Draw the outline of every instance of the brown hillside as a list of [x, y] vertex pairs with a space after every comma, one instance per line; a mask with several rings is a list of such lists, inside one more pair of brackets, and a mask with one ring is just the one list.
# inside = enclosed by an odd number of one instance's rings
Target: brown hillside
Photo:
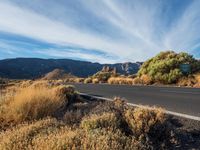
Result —
[[71, 78], [75, 78], [75, 76], [71, 75], [73, 74], [67, 73], [63, 70], [61, 69], [54, 69], [54, 70], [46, 74], [42, 79], [47, 80], [53, 80], [62, 79]]

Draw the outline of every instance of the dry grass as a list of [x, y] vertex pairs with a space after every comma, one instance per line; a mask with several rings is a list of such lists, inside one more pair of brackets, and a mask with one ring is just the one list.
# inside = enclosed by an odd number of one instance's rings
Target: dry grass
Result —
[[85, 79], [83, 78], [73, 77], [75, 78], [68, 78], [64, 80], [65, 82], [74, 83], [83, 83]]
[[125, 77], [112, 77], [108, 79], [108, 83], [111, 84], [124, 84], [133, 85], [134, 81], [134, 79]]
[[177, 83], [178, 86], [184, 86], [193, 87], [195, 83], [196, 85], [197, 81], [193, 76], [191, 77], [183, 77], [180, 79], [179, 80]]
[[140, 77], [140, 78], [142, 82], [142, 84], [148, 85], [152, 83], [152, 81], [151, 77], [145, 74]]
[[99, 80], [97, 78], [93, 78], [95, 79], [92, 79], [92, 83], [95, 84], [99, 83]]
[[198, 81], [196, 82], [200, 82], [200, 73], [196, 73], [198, 74], [195, 74], [195, 79]]
[[198, 73], [194, 75], [197, 82], [194, 84], [194, 87], [196, 87], [200, 88], [200, 73]]
[[182, 86], [195, 87], [199, 88], [197, 87], [200, 87], [200, 74], [198, 73], [197, 73], [193, 75], [189, 75], [188, 77], [183, 77], [180, 79], [179, 80], [177, 83], [177, 85]]
[[[15, 90], [14, 94], [0, 104], [0, 150], [9, 149], [15, 150], [24, 149], [50, 150], [53, 149], [57, 150], [74, 149], [86, 150], [89, 149], [101, 150], [120, 149], [128, 150], [137, 149], [173, 149], [175, 138], [171, 135], [172, 131], [176, 136], [165, 115], [163, 110], [159, 108], [146, 109], [138, 108], [134, 108], [127, 106], [125, 101], [119, 98], [115, 98], [113, 102], [90, 102], [86, 100], [78, 100], [73, 87], [61, 85], [61, 80], [57, 83], [53, 83], [53, 81], [39, 81], [33, 82], [27, 81], [26, 86], [17, 86], [18, 90]], [[14, 126], [10, 126], [11, 121], [15, 123]], [[5, 126], [5, 122], [9, 123]]]
[[30, 87], [24, 88], [19, 89], [13, 96], [8, 98], [5, 102], [5, 103], [1, 104], [4, 109], [2, 109], [1, 114], [1, 118], [7, 122], [11, 121], [16, 122], [21, 122], [27, 120], [32, 120], [41, 118], [55, 114], [56, 112], [67, 104], [68, 104], [69, 99], [67, 95], [75, 93], [73, 87], [67, 86], [63, 86], [51, 87], [42, 86], [39, 84], [40, 86], [31, 85]]
[[123, 84], [130, 85], [141, 84], [148, 85], [152, 83], [152, 81], [150, 77], [146, 75], [142, 75], [141, 77], [132, 78], [126, 77], [112, 77], [108, 79], [108, 83], [111, 84]]
[[92, 78], [88, 77], [90, 78], [86, 78], [84, 81], [85, 84], [90, 83], [92, 83]]

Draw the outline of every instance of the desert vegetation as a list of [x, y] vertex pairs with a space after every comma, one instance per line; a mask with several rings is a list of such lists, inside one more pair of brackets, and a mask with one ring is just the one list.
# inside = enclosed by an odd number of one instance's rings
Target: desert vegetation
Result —
[[[186, 53], [176, 53], [173, 51], [166, 51], [160, 53], [154, 57], [148, 60], [142, 64], [137, 74], [130, 74], [132, 75], [118, 73], [116, 68], [112, 68], [108, 66], [105, 66], [99, 71], [93, 75], [89, 76], [86, 78], [77, 77], [60, 69], [56, 69], [51, 72], [46, 74], [41, 80], [48, 80], [53, 82], [61, 79], [63, 83], [86, 83], [84, 84], [90, 83], [97, 84], [102, 83], [115, 84], [138, 85], [174, 85], [181, 86], [196, 87], [200, 87], [200, 78], [199, 80], [200, 72], [200, 61], [193, 58], [193, 56]], [[182, 72], [181, 67], [182, 64], [190, 64], [189, 72], [187, 73]]]
[[120, 75], [116, 73], [116, 69], [115, 68], [113, 69], [107, 66], [108, 67], [104, 66], [102, 69], [102, 70], [91, 76], [90, 76], [84, 80], [84, 83], [95, 83], [93, 84], [100, 83], [107, 83], [109, 79], [109, 78], [114, 77], [116, 77]]
[[[176, 53], [172, 51], [165, 51], [167, 52], [162, 52], [150, 59], [143, 63], [143, 64], [137, 74], [138, 75], [127, 76], [119, 75], [115, 76], [111, 76], [106, 80], [104, 81], [110, 84], [122, 84], [135, 85], [140, 84], [144, 85], [159, 84], [171, 84], [180, 86], [199, 87], [200, 83], [199, 83], [200, 61], [193, 58], [193, 56], [186, 53]], [[188, 64], [190, 65], [189, 72], [187, 73], [182, 72], [181, 67], [182, 64]]]
[[179, 143], [179, 137], [169, 119], [165, 114], [163, 109], [159, 108], [145, 109], [147, 108], [135, 108], [128, 106], [124, 100], [117, 98], [112, 102], [96, 101], [91, 101], [79, 96], [73, 86], [64, 85], [61, 81], [54, 82], [45, 80], [37, 81], [30, 80], [21, 82], [7, 89], [5, 94], [0, 96], [5, 98], [0, 101], [0, 149], [54, 149], [106, 149], [164, 149], [176, 147]]
[[[150, 59], [143, 63], [143, 64], [138, 73], [139, 77], [140, 77], [143, 75], [147, 75], [151, 78], [153, 82], [156, 82], [165, 84], [169, 84], [176, 83], [182, 78], [187, 77], [200, 71], [200, 62], [197, 60], [193, 58], [193, 56], [186, 53], [176, 53], [172, 51], [165, 51], [167, 52], [162, 52]], [[185, 74], [181, 71], [180, 66], [182, 64], [190, 64], [191, 67], [190, 70], [189, 74]]]
[[14, 150], [23, 149], [56, 149], [60, 150], [69, 149], [99, 149], [103, 150], [114, 149], [125, 149], [129, 150], [136, 149], [173, 149], [181, 145], [180, 133], [173, 124], [169, 116], [166, 115], [163, 109], [154, 107], [149, 109], [145, 108], [135, 108], [127, 105], [125, 100], [116, 97], [113, 102], [97, 101], [99, 100], [93, 101], [79, 96], [78, 93], [73, 86], [65, 85], [60, 80], [56, 81], [40, 80], [38, 81], [26, 80], [5, 89], [6, 92], [0, 97], [5, 97], [0, 102], [0, 149], [10, 149]]

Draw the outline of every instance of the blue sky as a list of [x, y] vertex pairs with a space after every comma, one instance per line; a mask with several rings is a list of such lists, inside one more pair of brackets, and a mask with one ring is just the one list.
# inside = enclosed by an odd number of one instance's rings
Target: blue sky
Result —
[[161, 51], [168, 50], [173, 50], [177, 52], [183, 51], [192, 54], [197, 58], [200, 58], [200, 0], [111, 0], [24, 0], [0, 0], [0, 59], [8, 58], [23, 57], [56, 58], [67, 58], [90, 61], [94, 62], [107, 63], [143, 61], [153, 56]]

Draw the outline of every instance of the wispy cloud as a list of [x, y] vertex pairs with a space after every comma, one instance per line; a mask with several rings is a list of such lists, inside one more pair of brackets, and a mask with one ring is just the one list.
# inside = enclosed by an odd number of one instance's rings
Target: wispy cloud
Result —
[[[36, 0], [29, 2], [25, 0], [9, 0], [7, 1], [0, 1], [0, 32], [6, 32], [10, 34], [15, 34], [40, 41], [44, 43], [50, 43], [48, 48], [42, 48], [32, 44], [32, 52], [39, 57], [43, 55], [51, 57], [63, 57], [88, 60], [90, 61], [107, 62], [131, 61], [144, 60], [154, 55], [162, 50], [172, 49], [178, 52], [182, 50], [196, 54], [198, 54], [200, 39], [199, 33], [200, 19], [200, 0], [192, 0], [189, 2], [186, 0], [181, 1], [173, 0], [166, 2], [158, 0], [147, 1], [149, 0], [124, 0], [123, 2], [119, 0], [107, 0], [95, 1], [91, 0], [85, 1], [78, 0], [74, 1], [73, 0], [65, 1], [64, 0], [56, 1], [51, 0], [45, 1]], [[6, 41], [1, 41], [0, 45], [6, 49], [13, 53], [14, 57], [14, 47], [7, 45]], [[22, 47], [23, 44], [10, 43], [16, 47], [16, 49]], [[75, 48], [69, 49], [58, 48], [61, 47], [73, 47]], [[57, 45], [57, 48], [50, 46], [52, 45]], [[94, 53], [91, 51], [97, 51], [100, 53]], [[23, 48], [21, 51], [25, 51]]]

